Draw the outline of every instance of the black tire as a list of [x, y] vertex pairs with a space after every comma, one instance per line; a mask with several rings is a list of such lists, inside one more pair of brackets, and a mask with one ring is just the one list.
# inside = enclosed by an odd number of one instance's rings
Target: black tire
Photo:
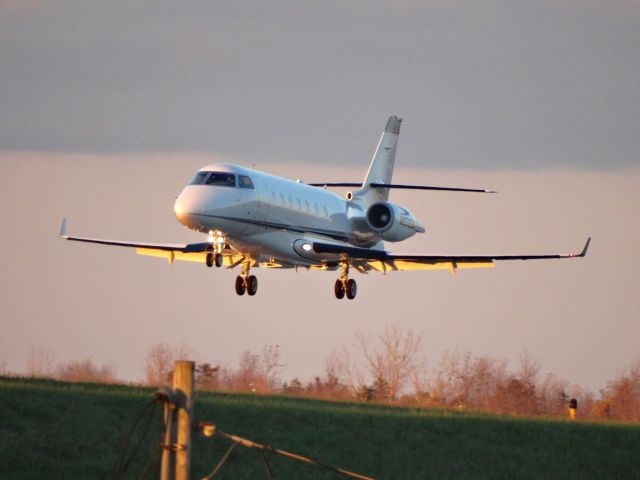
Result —
[[214, 256], [214, 262], [215, 266], [219, 268], [220, 267], [223, 265], [223, 257], [220, 253], [216, 253]]
[[334, 292], [337, 299], [343, 299], [345, 294], [345, 290], [344, 285], [340, 279], [338, 279], [335, 284], [334, 287]]
[[357, 293], [357, 284], [355, 280], [350, 278], [347, 282], [346, 287], [346, 294], [347, 298], [351, 300], [355, 298]]
[[212, 253], [208, 253], [206, 256], [206, 263], [207, 267], [212, 267], [214, 263], [214, 256]]
[[236, 293], [241, 296], [242, 294], [243, 296], [246, 290], [244, 279], [240, 276], [239, 275], [236, 279], [235, 286]]
[[252, 296], [256, 294], [257, 293], [258, 285], [258, 281], [256, 277], [252, 275], [247, 278], [247, 291], [248, 295]]

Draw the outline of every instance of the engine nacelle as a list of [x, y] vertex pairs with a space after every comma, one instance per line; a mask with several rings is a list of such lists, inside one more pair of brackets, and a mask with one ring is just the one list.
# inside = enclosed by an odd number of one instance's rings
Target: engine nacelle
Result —
[[426, 230], [415, 218], [410, 212], [396, 205], [386, 202], [379, 202], [370, 206], [366, 213], [366, 222], [370, 230], [381, 239], [386, 241], [395, 242], [404, 240], [412, 236], [417, 233], [422, 233]]

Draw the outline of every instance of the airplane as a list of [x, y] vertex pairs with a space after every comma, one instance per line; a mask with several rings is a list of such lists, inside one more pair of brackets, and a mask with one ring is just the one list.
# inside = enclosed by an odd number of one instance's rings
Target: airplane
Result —
[[[361, 273], [415, 270], [450, 270], [493, 267], [495, 261], [580, 258], [586, 256], [591, 239], [589, 237], [580, 253], [536, 255], [416, 255], [396, 254], [385, 250], [384, 242], [400, 242], [427, 230], [407, 209], [388, 201], [392, 189], [428, 190], [479, 193], [497, 193], [490, 190], [416, 185], [393, 184], [392, 179], [396, 152], [402, 119], [391, 115], [386, 123], [363, 182], [323, 182], [306, 184], [228, 163], [208, 165], [200, 169], [176, 199], [174, 209], [178, 221], [188, 228], [207, 235], [207, 241], [187, 244], [141, 243], [70, 236], [66, 232], [66, 218], [62, 222], [59, 236], [65, 240], [134, 248], [137, 254], [167, 259], [170, 264], [175, 260], [203, 263], [208, 267], [241, 268], [235, 282], [236, 294], [254, 296], [258, 289], [258, 279], [250, 273], [252, 268], [285, 268], [340, 271], [334, 286], [335, 298], [355, 299], [357, 292], [357, 282], [348, 276], [352, 268]], [[331, 187], [355, 188], [342, 197], [327, 188]]]

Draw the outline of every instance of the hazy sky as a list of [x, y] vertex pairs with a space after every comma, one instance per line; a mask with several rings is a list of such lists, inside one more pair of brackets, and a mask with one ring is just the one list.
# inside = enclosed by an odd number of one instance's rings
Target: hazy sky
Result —
[[[191, 346], [203, 360], [235, 362], [241, 350], [280, 344], [287, 377], [318, 374], [330, 349], [352, 343], [355, 331], [379, 332], [393, 320], [425, 333], [425, 357], [432, 366], [446, 349], [515, 360], [523, 349], [529, 349], [548, 369], [586, 387], [597, 388], [640, 356], [640, 300], [637, 283], [640, 230], [640, 4], [634, 1], [464, 2], [455, 1], [215, 2], [163, 5], [154, 2], [6, 1], [0, 1], [0, 208], [3, 265], [0, 295], [0, 360], [22, 370], [31, 347], [49, 347], [61, 360], [86, 358], [112, 363], [123, 378], [141, 379], [144, 353], [149, 344], [160, 341]], [[412, 210], [427, 227], [427, 233], [390, 249], [404, 252], [478, 254], [578, 251], [589, 234], [594, 238], [589, 257], [582, 261], [499, 264], [494, 270], [462, 271], [454, 278], [444, 272], [357, 276], [360, 288], [356, 302], [336, 301], [331, 294], [335, 273], [259, 271], [260, 290], [256, 298], [238, 298], [232, 289], [235, 274], [137, 256], [131, 251], [63, 242], [55, 238], [61, 217], [67, 216], [72, 234], [176, 243], [200, 239], [174, 220], [172, 202], [196, 168], [225, 159], [303, 180], [361, 180], [386, 118], [393, 113], [404, 118], [394, 180], [407, 182], [493, 188], [502, 193], [490, 196], [395, 192], [391, 199]]]

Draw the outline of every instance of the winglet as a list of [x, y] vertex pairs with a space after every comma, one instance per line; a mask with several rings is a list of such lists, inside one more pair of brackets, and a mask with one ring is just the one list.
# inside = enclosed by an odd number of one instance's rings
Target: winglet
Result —
[[66, 218], [63, 218], [62, 221], [60, 229], [59, 236], [61, 238], [67, 238], [66, 231], [67, 222]]
[[585, 245], [582, 251], [579, 255], [579, 257], [585, 257], [587, 253], [591, 241], [591, 237], [589, 237], [585, 244]]

